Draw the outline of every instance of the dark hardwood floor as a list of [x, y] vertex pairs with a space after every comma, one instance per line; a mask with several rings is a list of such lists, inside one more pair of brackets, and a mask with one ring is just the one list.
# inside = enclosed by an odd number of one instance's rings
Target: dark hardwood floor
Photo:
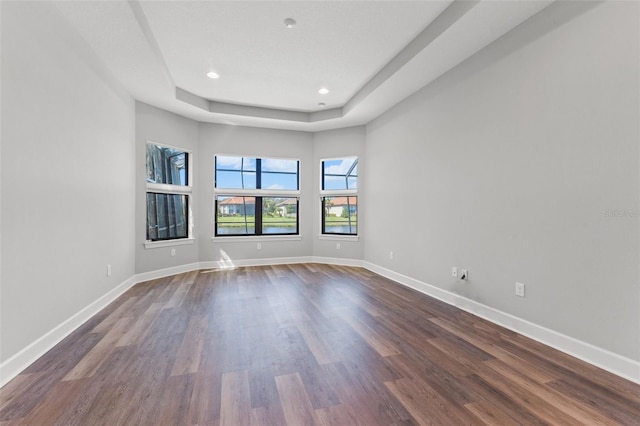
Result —
[[138, 284], [52, 349], [1, 390], [1, 425], [65, 425], [305, 425], [492, 424], [612, 424], [639, 425], [640, 421], [640, 386], [360, 268], [307, 264], [265, 267], [251, 267], [228, 271], [197, 271]]

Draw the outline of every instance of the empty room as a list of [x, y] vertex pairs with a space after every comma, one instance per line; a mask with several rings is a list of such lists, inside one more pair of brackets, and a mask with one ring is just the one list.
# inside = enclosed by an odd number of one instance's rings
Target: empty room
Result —
[[0, 1], [0, 189], [0, 425], [440, 425], [579, 424], [636, 425], [640, 423], [640, 2], [632, 0], [216, 1]]

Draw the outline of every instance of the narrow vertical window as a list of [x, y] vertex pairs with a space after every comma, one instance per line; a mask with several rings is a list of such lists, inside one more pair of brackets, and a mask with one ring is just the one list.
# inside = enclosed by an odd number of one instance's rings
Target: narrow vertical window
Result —
[[189, 238], [190, 228], [189, 218], [191, 189], [190, 182], [190, 152], [149, 142], [146, 146], [146, 175], [147, 191], [146, 195], [147, 215], [147, 241], [156, 241], [182, 239]]
[[329, 159], [321, 161], [321, 226], [322, 234], [347, 235], [358, 235], [358, 157], [353, 157], [334, 159]]

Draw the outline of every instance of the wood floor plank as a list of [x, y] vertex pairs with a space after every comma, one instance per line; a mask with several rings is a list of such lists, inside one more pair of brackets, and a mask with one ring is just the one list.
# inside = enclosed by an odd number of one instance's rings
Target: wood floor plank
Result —
[[391, 424], [393, 421], [386, 421], [387, 417], [380, 414], [377, 408], [378, 403], [377, 398], [366, 395], [359, 391], [360, 385], [356, 379], [350, 375], [346, 368], [340, 363], [321, 365], [322, 371], [328, 385], [335, 390], [341, 405], [348, 407], [357, 415], [356, 422], [352, 425], [373, 426], [387, 424]]
[[502, 410], [486, 402], [482, 401], [483, 402], [477, 402], [466, 404], [465, 407], [479, 419], [487, 425], [499, 425], [503, 426], [522, 425], [522, 423], [515, 420], [506, 415]]
[[383, 357], [395, 355], [399, 354], [400, 352], [393, 344], [393, 343], [372, 328], [359, 318], [354, 315], [350, 312], [343, 312], [341, 315], [342, 319], [346, 322], [374, 349]]
[[458, 378], [427, 358], [423, 358], [413, 353], [407, 353], [386, 358], [404, 378], [411, 378], [427, 384], [445, 398], [455, 405], [465, 405], [473, 400], [473, 395], [466, 387], [464, 378]]
[[632, 424], [637, 424], [640, 417], [640, 403], [636, 401], [622, 400], [617, 397], [615, 393], [589, 385], [587, 381], [579, 379], [564, 379], [548, 383], [548, 386], [561, 393], [582, 402], [603, 415], [623, 425]]
[[473, 424], [480, 425], [483, 423], [463, 407], [465, 406], [455, 406], [445, 399], [426, 383], [421, 383], [413, 379], [407, 378], [403, 378], [396, 381], [384, 383], [387, 387], [400, 402], [420, 424], [426, 425], [433, 424]]
[[312, 352], [318, 364], [328, 364], [338, 362], [338, 357], [316, 329], [311, 322], [302, 321], [300, 322], [295, 322], [297, 327], [304, 339], [307, 345]]
[[222, 377], [220, 411], [220, 425], [224, 426], [250, 425], [250, 420], [251, 406], [249, 390], [248, 375], [246, 370], [223, 373]]
[[499, 359], [484, 362], [485, 364], [510, 381], [525, 389], [530, 393], [542, 398], [550, 404], [559, 409], [578, 421], [584, 424], [595, 425], [610, 425], [617, 424], [584, 404], [556, 391], [552, 388], [546, 385], [542, 385], [531, 379], [529, 375], [517, 370], [512, 366]]
[[[42, 377], [43, 373], [24, 373], [26, 374], [21, 374], [11, 381], [0, 390], [0, 412], [4, 412], [5, 408], [12, 403], [13, 400], [19, 396], [22, 390]], [[4, 418], [0, 418], [1, 421]]]
[[[121, 402], [117, 410], [113, 409], [108, 412], [103, 424], [147, 424], [154, 421], [163, 401], [163, 397], [173, 360], [173, 356], [161, 356], [151, 362], [144, 363], [144, 361], [138, 366], [140, 373], [138, 373], [136, 385], [126, 389], [121, 397]], [[178, 344], [178, 339], [166, 343], [172, 346]]]
[[189, 403], [189, 407], [187, 417], [187, 423], [193, 425], [210, 425], [217, 424], [220, 417], [221, 393], [221, 378], [222, 374], [215, 374], [208, 373], [196, 375], [192, 395]]
[[568, 377], [588, 377], [594, 386], [606, 389], [607, 393], [613, 393], [624, 399], [634, 399], [638, 397], [638, 390], [636, 384], [625, 380], [619, 380], [619, 378], [611, 373], [599, 368], [595, 368], [586, 362], [554, 349], [521, 335], [516, 335], [510, 342], [522, 349], [532, 353], [561, 368], [563, 372], [569, 372]]
[[169, 377], [165, 383], [160, 403], [153, 419], [148, 419], [156, 425], [165, 425], [170, 426], [184, 424], [188, 417], [191, 397], [195, 386], [195, 375], [181, 375]]
[[59, 382], [52, 392], [48, 393], [47, 398], [35, 409], [30, 412], [21, 422], [26, 425], [36, 425], [55, 424], [68, 408], [67, 402], [75, 398], [82, 391], [84, 384], [82, 381], [73, 381], [71, 382]]
[[163, 425], [259, 425], [296, 426], [308, 424], [350, 426], [441, 424], [535, 425], [540, 424], [635, 425], [640, 417], [640, 386], [562, 353], [361, 268], [315, 264], [295, 264], [198, 271], [161, 278], [136, 285], [62, 341], [0, 390], [0, 424], [5, 425]]
[[108, 356], [115, 348], [117, 343], [122, 337], [131, 321], [131, 317], [123, 317], [118, 320], [98, 344], [77, 364], [75, 368], [66, 375], [63, 380], [75, 380], [80, 378], [89, 377], [93, 375]]
[[517, 366], [518, 369], [526, 372], [530, 378], [541, 384], [557, 379], [557, 377], [537, 368], [532, 364], [508, 352], [492, 342], [483, 341], [482, 339], [470, 333], [472, 331], [464, 331], [461, 327], [457, 326], [447, 319], [441, 318], [431, 318], [428, 320], [434, 323], [459, 337], [483, 351], [511, 365]]
[[[116, 412], [121, 412], [128, 405], [127, 401], [135, 391], [135, 387], [131, 379], [135, 378], [136, 384], [139, 377], [144, 374], [145, 363], [137, 357], [136, 347], [132, 346], [117, 347], [102, 364], [94, 377], [81, 380], [85, 385], [82, 392], [74, 399], [66, 400], [67, 410], [59, 419], [59, 424], [105, 424], [109, 418], [113, 417]], [[109, 374], [100, 374], [105, 371]]]
[[355, 425], [359, 424], [357, 416], [348, 406], [340, 405], [315, 410], [315, 416], [318, 425], [324, 426], [345, 425]]
[[364, 310], [372, 316], [381, 316], [381, 309], [374, 305], [374, 303], [366, 298], [366, 295], [361, 292], [354, 291], [353, 288], [345, 287], [347, 288], [338, 288], [338, 291], [352, 303], [357, 306]]
[[506, 396], [509, 400], [514, 402], [530, 412], [534, 413], [539, 418], [548, 423], [552, 423], [557, 422], [563, 424], [571, 424], [578, 423], [578, 420], [571, 416], [563, 410], [559, 409], [527, 388], [521, 386], [516, 382], [509, 379], [490, 368], [479, 368], [477, 374], [494, 388]]
[[514, 422], [518, 424], [537, 425], [548, 424], [521, 405], [517, 401], [513, 401], [505, 394], [475, 374], [471, 374], [468, 378], [467, 382], [471, 391], [475, 393], [475, 401], [485, 404], [488, 407], [494, 407], [501, 412], [503, 416], [508, 417]]
[[175, 291], [171, 297], [166, 303], [163, 307], [163, 309], [169, 309], [179, 307], [183, 300], [186, 296], [192, 285], [192, 282], [182, 282], [178, 288]]
[[259, 407], [251, 409], [251, 417], [250, 426], [278, 426], [285, 425], [286, 421], [281, 407], [279, 404], [275, 407], [271, 406]]
[[315, 417], [313, 408], [301, 379], [297, 373], [287, 375], [279, 376], [275, 378], [285, 418], [288, 425], [311, 426], [317, 423]]
[[171, 376], [183, 375], [197, 372], [200, 364], [201, 355], [204, 345], [205, 334], [208, 326], [208, 317], [206, 316], [195, 316], [191, 318], [188, 327], [181, 345], [179, 349], [171, 372]]
[[110, 330], [112, 326], [122, 318], [122, 317], [131, 315], [130, 310], [131, 306], [137, 301], [137, 297], [133, 296], [123, 301], [118, 307], [101, 322], [91, 331], [94, 333], [104, 333]]
[[144, 313], [139, 320], [136, 321], [125, 333], [115, 346], [125, 346], [139, 343], [144, 336], [164, 305], [160, 303], [153, 303]]
[[[251, 400], [251, 408], [257, 408], [264, 407], [269, 408], [270, 417], [284, 419], [280, 404], [279, 396], [275, 381], [275, 376], [271, 365], [267, 365], [260, 367], [256, 367], [249, 370], [249, 384]], [[274, 411], [280, 411], [277, 413]]]

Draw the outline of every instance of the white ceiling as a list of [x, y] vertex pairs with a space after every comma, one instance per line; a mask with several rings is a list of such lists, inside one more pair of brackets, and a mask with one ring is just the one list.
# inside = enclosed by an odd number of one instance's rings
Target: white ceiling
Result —
[[[365, 124], [492, 42], [550, 4], [554, 0], [468, 1], [439, 0], [415, 1], [114, 1], [54, 1], [56, 8], [95, 53], [94, 58], [137, 100], [201, 121], [311, 131]], [[294, 28], [286, 28], [283, 21], [290, 16], [298, 22]], [[205, 76], [211, 69], [221, 74], [216, 81]], [[331, 92], [326, 95], [317, 94], [320, 87], [327, 87]]]

